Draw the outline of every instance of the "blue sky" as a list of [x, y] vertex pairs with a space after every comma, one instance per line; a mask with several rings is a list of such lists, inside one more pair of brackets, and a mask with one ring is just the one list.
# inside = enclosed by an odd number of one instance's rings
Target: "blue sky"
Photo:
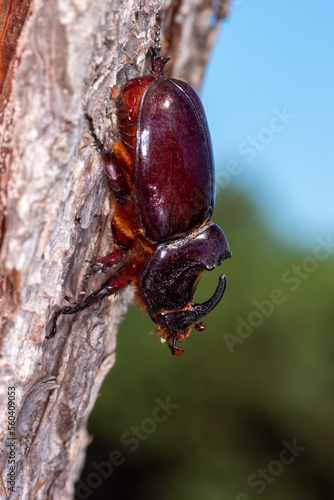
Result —
[[205, 74], [201, 95], [209, 122], [214, 148], [217, 183], [225, 189], [235, 186], [247, 191], [258, 207], [259, 212], [272, 230], [288, 241], [313, 248], [317, 237], [334, 233], [334, 10], [334, 2], [323, 0], [317, 3], [310, 0], [273, 0], [266, 2], [243, 0], [232, 0], [230, 15], [221, 25], [220, 32]]

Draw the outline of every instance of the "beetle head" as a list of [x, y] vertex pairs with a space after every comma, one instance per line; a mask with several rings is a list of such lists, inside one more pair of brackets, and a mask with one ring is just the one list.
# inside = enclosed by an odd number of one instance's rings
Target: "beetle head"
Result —
[[210, 312], [219, 302], [223, 296], [226, 284], [226, 276], [221, 276], [216, 290], [211, 298], [206, 302], [197, 304], [192, 301], [199, 280], [205, 270], [211, 270], [228, 258], [231, 254], [225, 235], [219, 227], [210, 221], [202, 227], [192, 232], [180, 239], [158, 245], [156, 249], [144, 266], [140, 276], [140, 290], [151, 319], [158, 325], [161, 335], [169, 344], [172, 354], [177, 355], [183, 352], [182, 348], [176, 346], [174, 342], [183, 340], [189, 335], [192, 325], [198, 330], [203, 330], [204, 325], [197, 322]]

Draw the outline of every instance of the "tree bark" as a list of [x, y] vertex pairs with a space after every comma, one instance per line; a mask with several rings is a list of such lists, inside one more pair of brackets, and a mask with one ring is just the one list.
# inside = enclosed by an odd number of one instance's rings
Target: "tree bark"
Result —
[[[76, 299], [85, 270], [85, 260], [106, 254], [112, 245], [110, 230], [110, 209], [101, 161], [94, 147], [84, 115], [86, 110], [92, 117], [99, 137], [111, 140], [116, 136], [110, 90], [145, 71], [145, 58], [151, 42], [156, 13], [160, 11], [162, 19], [163, 54], [173, 56], [168, 70], [174, 77], [184, 79], [198, 90], [220, 17], [226, 16], [228, 0], [211, 3], [204, 0], [149, 1], [91, 0], [44, 0], [26, 1], [19, 23], [9, 23], [16, 0], [3, 0], [0, 11], [2, 50], [7, 39], [10, 49], [0, 61], [3, 89], [0, 98], [0, 207], [0, 267], [0, 343], [1, 347], [0, 420], [1, 449], [0, 460], [2, 479], [0, 486], [1, 498], [22, 499], [71, 499], [82, 467], [89, 438], [85, 426], [104, 378], [115, 362], [116, 333], [132, 298], [131, 289], [76, 315], [60, 317], [57, 336], [51, 340], [45, 340], [46, 326], [54, 309]], [[11, 490], [10, 477], [15, 477], [15, 487]], [[97, 279], [91, 287], [98, 288]]]

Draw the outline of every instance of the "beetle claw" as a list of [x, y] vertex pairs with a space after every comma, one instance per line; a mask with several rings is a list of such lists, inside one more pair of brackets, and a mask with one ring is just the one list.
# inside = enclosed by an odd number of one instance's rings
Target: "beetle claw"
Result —
[[199, 331], [203, 331], [205, 329], [206, 325], [202, 322], [197, 322], [192, 325], [195, 330]]
[[105, 268], [102, 262], [96, 261], [91, 261], [89, 267], [89, 271], [95, 276], [105, 272]]
[[167, 339], [167, 344], [170, 350], [171, 350], [171, 353], [174, 357], [174, 355], [178, 356], [184, 352], [184, 349], [181, 347], [176, 345], [177, 338], [176, 335], [173, 335], [173, 340], [171, 345]]

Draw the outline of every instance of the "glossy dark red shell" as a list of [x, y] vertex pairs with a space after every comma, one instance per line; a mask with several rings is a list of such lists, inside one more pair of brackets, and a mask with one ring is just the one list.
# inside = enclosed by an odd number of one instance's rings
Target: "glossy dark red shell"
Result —
[[161, 242], [177, 238], [198, 227], [212, 216], [214, 198], [214, 172], [210, 137], [203, 107], [195, 91], [185, 83], [174, 79], [159, 77], [150, 82], [141, 98], [137, 122], [135, 168], [135, 189], [141, 223], [146, 236], [151, 242]]

